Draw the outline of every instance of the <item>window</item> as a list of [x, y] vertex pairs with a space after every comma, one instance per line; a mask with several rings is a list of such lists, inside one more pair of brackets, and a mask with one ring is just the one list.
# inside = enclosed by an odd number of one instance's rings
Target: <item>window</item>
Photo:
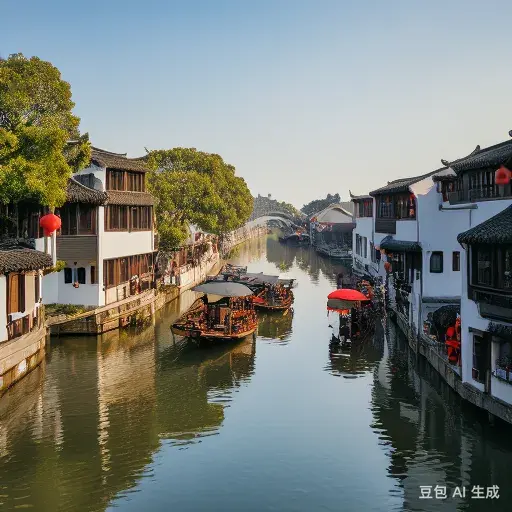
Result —
[[441, 193], [442, 195], [443, 202], [445, 202], [449, 201], [450, 195], [451, 193], [455, 191], [455, 183], [452, 181], [442, 181], [437, 183], [437, 191]]
[[116, 190], [121, 191], [125, 190], [125, 172], [116, 170], [107, 170], [107, 181], [106, 186], [107, 190]]
[[476, 283], [474, 284], [485, 286], [493, 286], [493, 254], [491, 249], [485, 248], [477, 248], [476, 269]]
[[379, 198], [378, 203], [379, 209], [378, 207], [379, 218], [394, 218], [393, 204], [390, 196], [387, 196]]
[[125, 283], [135, 276], [141, 277], [150, 274], [150, 267], [152, 264], [152, 254], [144, 254], [142, 255], [137, 255], [124, 258], [120, 258], [104, 261], [104, 283], [106, 287], [113, 287]]
[[366, 200], [358, 202], [357, 207], [358, 205], [357, 211], [358, 217], [372, 217], [373, 215], [373, 200]]
[[97, 284], [96, 266], [91, 266], [90, 271], [90, 280], [91, 284]]
[[77, 280], [79, 284], [86, 284], [86, 271], [84, 267], [80, 267], [76, 269], [76, 280]]
[[482, 383], [485, 382], [485, 375], [486, 371], [485, 358], [486, 349], [484, 339], [480, 336], [473, 335], [473, 365], [472, 376], [474, 380]]
[[36, 271], [34, 288], [35, 292], [35, 297], [34, 297], [36, 305], [40, 300], [40, 276], [38, 272]]
[[433, 273], [442, 273], [443, 271], [443, 252], [437, 251], [433, 252], [432, 253], [430, 259], [430, 272]]
[[357, 255], [361, 255], [361, 236], [358, 234], [356, 234], [356, 253]]
[[7, 276], [7, 313], [9, 314], [23, 312], [25, 311], [25, 275], [17, 273], [9, 273]]
[[64, 282], [67, 284], [69, 284], [73, 282], [73, 273], [71, 268], [66, 267], [65, 269], [64, 267]]
[[366, 258], [367, 258], [367, 237], [363, 237], [362, 239], [363, 251], [363, 257]]
[[401, 194], [397, 194], [385, 196], [381, 196], [377, 198], [377, 218], [398, 219], [416, 219], [416, 200], [413, 194]]
[[127, 190], [131, 191], [144, 192], [145, 190], [145, 182], [143, 173], [132, 172], [128, 172], [127, 175]]
[[128, 206], [108, 205], [105, 210], [105, 231], [128, 230]]
[[376, 256], [373, 242], [370, 241], [370, 254], [371, 260], [374, 264], [376, 261]]
[[59, 214], [61, 218], [61, 222], [60, 235], [88, 235], [96, 233], [96, 207], [88, 205], [70, 204], [66, 204], [60, 209]]
[[454, 251], [452, 254], [452, 270], [455, 271], [460, 271], [460, 252], [458, 251]]

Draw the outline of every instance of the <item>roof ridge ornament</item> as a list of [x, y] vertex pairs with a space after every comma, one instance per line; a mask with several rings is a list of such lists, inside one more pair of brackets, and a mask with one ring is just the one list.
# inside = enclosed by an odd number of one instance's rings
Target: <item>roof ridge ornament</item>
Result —
[[512, 131], [511, 129], [508, 133], [511, 138], [512, 136]]
[[[481, 151], [481, 146], [477, 145], [473, 151], [471, 153], [464, 157], [450, 161], [443, 159], [441, 159], [441, 163], [446, 167], [451, 167], [452, 164], [456, 162], [464, 160], [470, 157], [475, 155]], [[512, 129], [511, 131], [508, 133], [512, 133]]]

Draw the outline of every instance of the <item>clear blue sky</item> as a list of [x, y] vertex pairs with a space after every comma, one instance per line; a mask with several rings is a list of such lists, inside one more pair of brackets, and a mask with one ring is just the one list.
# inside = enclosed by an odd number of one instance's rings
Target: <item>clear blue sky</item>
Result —
[[245, 178], [253, 194], [267, 194], [299, 205], [332, 192], [348, 198], [348, 189], [362, 194], [395, 178], [425, 173], [440, 166], [440, 158], [453, 159], [470, 153], [477, 144], [488, 145], [506, 139], [512, 126], [512, 80], [510, 22], [512, 11], [511, 0], [391, 0], [387, 1], [299, 0], [122, 1], [0, 0], [3, 21], [0, 36], [0, 54], [5, 57], [13, 52], [36, 55], [55, 64], [71, 84], [82, 131], [88, 131], [95, 146], [140, 157], [145, 148], [193, 147], [222, 155]]

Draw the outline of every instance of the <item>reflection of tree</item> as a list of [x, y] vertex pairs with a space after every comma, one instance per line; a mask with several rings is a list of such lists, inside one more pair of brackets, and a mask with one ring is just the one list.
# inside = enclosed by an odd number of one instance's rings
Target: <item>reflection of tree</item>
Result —
[[280, 311], [259, 313], [258, 316], [259, 320], [258, 325], [258, 335], [270, 339], [281, 340], [288, 339], [292, 331], [293, 314], [292, 310], [286, 310], [284, 313]]
[[[161, 437], [179, 440], [218, 430], [223, 420], [224, 401], [229, 401], [232, 389], [250, 378], [254, 371], [254, 342], [252, 338], [236, 345], [229, 344], [202, 350], [186, 345], [171, 345], [168, 327], [163, 332], [159, 324], [140, 331], [116, 331], [98, 338], [96, 343], [90, 338], [67, 338], [60, 341], [52, 340], [44, 382], [40, 378], [40, 371], [36, 370], [12, 389], [23, 396], [19, 406], [9, 408], [9, 419], [0, 414], [0, 476], [4, 504], [9, 510], [19, 506], [33, 506], [40, 510], [76, 510], [103, 511], [118, 493], [134, 487], [159, 446]], [[221, 391], [222, 400], [213, 397]]]

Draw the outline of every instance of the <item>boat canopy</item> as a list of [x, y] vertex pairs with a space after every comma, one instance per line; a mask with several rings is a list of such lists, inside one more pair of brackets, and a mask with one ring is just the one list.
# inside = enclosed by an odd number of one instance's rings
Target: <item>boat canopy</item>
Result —
[[253, 295], [253, 291], [243, 284], [237, 282], [221, 281], [208, 281], [191, 289], [192, 291], [225, 297], [243, 297]]
[[260, 273], [245, 273], [241, 278], [241, 280], [245, 281], [249, 284], [269, 284], [273, 285], [277, 284], [279, 280], [279, 276], [267, 275]]

